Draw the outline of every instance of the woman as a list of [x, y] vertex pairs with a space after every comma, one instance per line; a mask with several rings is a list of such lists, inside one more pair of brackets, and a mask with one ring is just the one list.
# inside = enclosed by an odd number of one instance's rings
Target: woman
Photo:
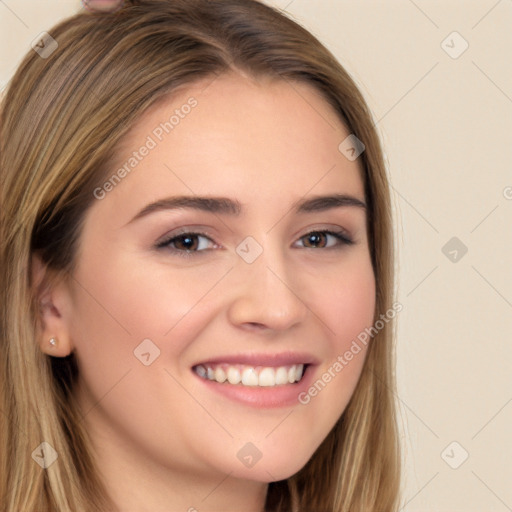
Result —
[[399, 455], [393, 396], [392, 352], [393, 284], [393, 250], [389, 190], [379, 142], [364, 100], [347, 73], [311, 34], [273, 9], [253, 0], [133, 0], [112, 13], [83, 12], [53, 28], [37, 50], [27, 55], [10, 84], [1, 111], [2, 249], [2, 439], [1, 502], [3, 511], [269, 511], [360, 512], [397, 510], [399, 479]]

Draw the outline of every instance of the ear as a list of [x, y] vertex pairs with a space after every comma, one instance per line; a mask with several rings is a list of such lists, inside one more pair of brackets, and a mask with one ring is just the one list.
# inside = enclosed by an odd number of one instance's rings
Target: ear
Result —
[[[55, 278], [37, 254], [33, 254], [31, 259], [32, 271], [32, 282], [33, 290], [36, 300], [36, 310], [37, 314], [36, 323], [37, 327], [36, 334], [40, 349], [46, 354], [57, 357], [64, 357], [69, 355], [73, 349], [69, 330], [71, 309], [70, 295], [68, 287], [64, 280]], [[55, 340], [53, 344], [49, 340]]]

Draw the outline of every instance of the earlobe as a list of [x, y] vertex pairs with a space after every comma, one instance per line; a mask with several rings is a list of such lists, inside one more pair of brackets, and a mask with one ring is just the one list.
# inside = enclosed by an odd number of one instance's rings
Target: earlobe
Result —
[[62, 351], [60, 350], [58, 337], [52, 336], [47, 340], [43, 340], [43, 343], [40, 342], [40, 346], [42, 351], [47, 354], [59, 357], [63, 357], [70, 354], [61, 354]]
[[70, 311], [66, 303], [68, 295], [63, 281], [50, 276], [50, 272], [39, 256], [35, 254], [32, 257], [32, 287], [37, 307], [35, 308], [37, 316], [36, 321], [37, 328], [36, 338], [41, 350], [46, 354], [57, 357], [67, 357], [73, 350], [68, 327]]
[[42, 341], [42, 344], [40, 341], [40, 347], [43, 352], [49, 355], [56, 357], [64, 357], [68, 356], [71, 352], [71, 345], [67, 339], [62, 344], [57, 336], [53, 336], [48, 339]]

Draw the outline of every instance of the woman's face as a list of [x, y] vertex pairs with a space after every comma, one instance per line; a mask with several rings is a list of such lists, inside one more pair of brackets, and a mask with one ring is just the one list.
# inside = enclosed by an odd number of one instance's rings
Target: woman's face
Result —
[[257, 83], [235, 74], [199, 83], [148, 110], [125, 139], [107, 176], [110, 183], [95, 191], [96, 199], [86, 214], [75, 273], [69, 289], [69, 303], [64, 316], [79, 366], [78, 395], [89, 431], [106, 466], [121, 458], [132, 468], [159, 468], [194, 475], [230, 474], [239, 478], [265, 482], [288, 478], [307, 462], [345, 409], [360, 375], [367, 349], [350, 350], [358, 334], [372, 324], [375, 302], [375, 285], [366, 230], [364, 189], [358, 160], [349, 159], [338, 148], [349, 134], [326, 102], [311, 87], [286, 81]]

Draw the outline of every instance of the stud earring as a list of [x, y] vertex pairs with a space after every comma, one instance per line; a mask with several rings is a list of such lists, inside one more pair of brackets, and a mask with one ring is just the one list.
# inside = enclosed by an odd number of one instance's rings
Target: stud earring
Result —
[[55, 338], [53, 337], [51, 338], [50, 338], [49, 342], [53, 349], [54, 346], [55, 347], [57, 342]]

